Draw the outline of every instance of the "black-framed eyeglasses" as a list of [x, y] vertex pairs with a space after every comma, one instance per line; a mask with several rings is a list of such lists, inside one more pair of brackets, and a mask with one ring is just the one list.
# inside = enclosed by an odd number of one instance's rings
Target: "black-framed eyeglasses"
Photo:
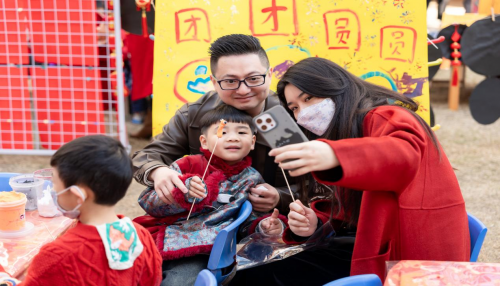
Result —
[[242, 82], [248, 87], [255, 87], [263, 85], [265, 81], [267, 75], [267, 71], [266, 74], [249, 76], [242, 80], [234, 79], [230, 79], [218, 80], [212, 75], [213, 77], [219, 85], [222, 90], [238, 90]]

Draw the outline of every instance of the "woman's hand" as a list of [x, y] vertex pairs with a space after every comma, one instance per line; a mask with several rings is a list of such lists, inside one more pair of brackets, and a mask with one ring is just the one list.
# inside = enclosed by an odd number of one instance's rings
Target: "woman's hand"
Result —
[[292, 232], [298, 236], [307, 237], [311, 236], [315, 232], [317, 228], [318, 220], [317, 216], [313, 210], [309, 208], [304, 206], [300, 200], [296, 200], [296, 201], [290, 204], [290, 212], [288, 216], [288, 224]]
[[278, 217], [279, 215], [279, 211], [275, 208], [271, 216], [261, 221], [260, 224], [261, 230], [267, 235], [278, 235], [282, 234], [283, 230], [283, 226]]
[[248, 198], [251, 203], [254, 210], [260, 212], [269, 212], [275, 208], [279, 204], [280, 196], [277, 190], [272, 186], [266, 183], [257, 185], [255, 188], [250, 188], [250, 193]]
[[[279, 164], [283, 169], [290, 170], [289, 172], [291, 176], [300, 176], [315, 171], [329, 170], [340, 165], [340, 164], [332, 148], [327, 143], [320, 141], [311, 141], [302, 143], [293, 144], [271, 150], [269, 154], [271, 156], [275, 156], [275, 162]], [[287, 162], [282, 162], [286, 160], [294, 160]]]

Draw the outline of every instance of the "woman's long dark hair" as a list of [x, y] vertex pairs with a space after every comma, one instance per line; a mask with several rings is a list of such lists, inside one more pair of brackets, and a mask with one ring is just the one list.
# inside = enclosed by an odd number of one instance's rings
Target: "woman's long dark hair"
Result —
[[[279, 82], [277, 88], [277, 93], [282, 104], [286, 107], [287, 103], [284, 92], [286, 85], [291, 84], [310, 96], [322, 98], [331, 98], [335, 103], [335, 113], [333, 119], [324, 135], [319, 137], [334, 140], [363, 137], [363, 121], [367, 113], [376, 107], [386, 105], [401, 105], [417, 119], [433, 142], [439, 152], [437, 141], [432, 131], [425, 121], [415, 113], [418, 109], [418, 104], [406, 97], [386, 88], [365, 81], [352, 74], [333, 62], [327, 59], [311, 57], [303, 60], [288, 69]], [[362, 192], [338, 187], [334, 191], [333, 199], [339, 205], [338, 212], [343, 208], [348, 217], [346, 223], [350, 226], [356, 225], [359, 216]], [[302, 188], [301, 198], [308, 198], [309, 190], [323, 187], [316, 183], [313, 177], [309, 174], [298, 178]], [[320, 138], [305, 129], [306, 135], [310, 140]], [[293, 118], [293, 113], [287, 109], [290, 113]]]

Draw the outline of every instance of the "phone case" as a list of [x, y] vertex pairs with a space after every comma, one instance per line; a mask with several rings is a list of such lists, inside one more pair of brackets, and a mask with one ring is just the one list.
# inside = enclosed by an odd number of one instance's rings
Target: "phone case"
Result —
[[291, 144], [306, 142], [308, 141], [307, 137], [303, 133], [284, 107], [280, 106], [276, 106], [253, 118], [253, 121], [259, 132], [272, 149]]

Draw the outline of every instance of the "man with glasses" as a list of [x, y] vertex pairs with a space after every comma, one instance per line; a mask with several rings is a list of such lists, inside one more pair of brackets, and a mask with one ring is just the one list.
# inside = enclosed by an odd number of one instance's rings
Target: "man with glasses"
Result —
[[[161, 200], [166, 204], [173, 204], [171, 190], [176, 187], [187, 194], [187, 189], [178, 177], [179, 173], [167, 167], [175, 161], [185, 155], [194, 154], [200, 154], [200, 135], [199, 120], [208, 111], [223, 103], [230, 105], [247, 113], [253, 117], [270, 108], [280, 104], [277, 96], [269, 89], [271, 81], [272, 70], [266, 53], [257, 38], [251, 36], [238, 34], [230, 34], [222, 37], [213, 42], [209, 50], [210, 55], [211, 77], [215, 90], [207, 93], [194, 103], [188, 103], [182, 106], [168, 124], [164, 126], [163, 132], [154, 138], [152, 142], [142, 150], [137, 152], [133, 155], [134, 177], [139, 183], [149, 186], [153, 186]], [[251, 189], [252, 194], [248, 197], [255, 211], [268, 212], [277, 207], [282, 214], [288, 214], [291, 198], [281, 171], [274, 162], [274, 158], [267, 155], [270, 149], [258, 133], [255, 148], [252, 152], [252, 166], [260, 172], [266, 183]], [[262, 185], [266, 190], [259, 189]], [[292, 190], [296, 191], [294, 185]]]

